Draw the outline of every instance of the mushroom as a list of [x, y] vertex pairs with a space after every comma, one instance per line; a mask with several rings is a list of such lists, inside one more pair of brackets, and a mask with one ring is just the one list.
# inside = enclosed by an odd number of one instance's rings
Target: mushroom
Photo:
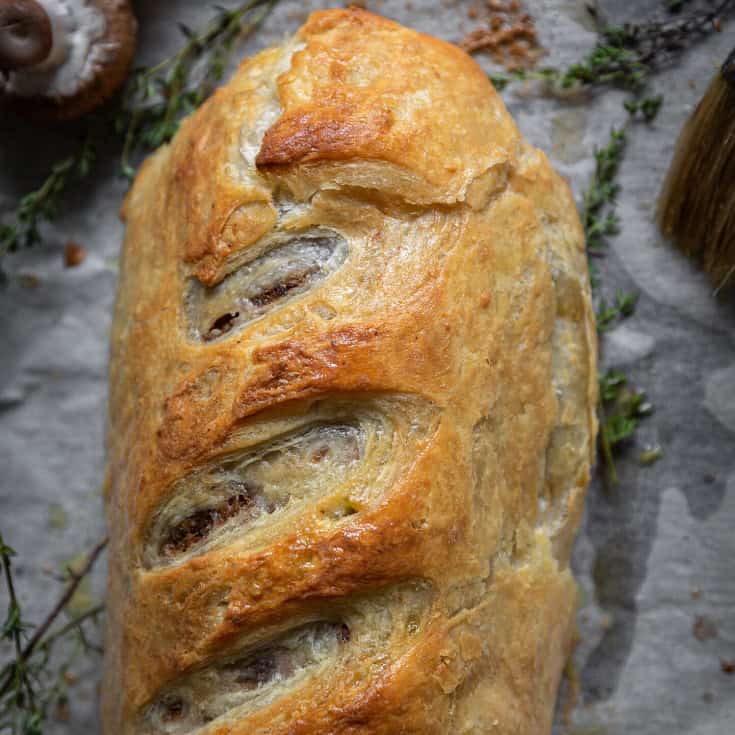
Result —
[[111, 95], [124, 81], [133, 56], [137, 24], [127, 0], [0, 0], [0, 92], [19, 106], [34, 114], [61, 119], [75, 118], [95, 108]]

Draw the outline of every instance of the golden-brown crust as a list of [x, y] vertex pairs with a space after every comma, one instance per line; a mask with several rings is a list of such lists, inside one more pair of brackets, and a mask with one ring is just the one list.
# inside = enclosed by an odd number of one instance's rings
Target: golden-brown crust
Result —
[[[255, 163], [263, 170], [315, 161], [363, 159], [398, 166], [416, 181], [416, 191], [406, 195], [420, 201], [452, 202], [465, 200], [470, 182], [494, 166], [504, 163], [513, 153], [516, 133], [506, 116], [493, 116], [494, 103], [489, 80], [479, 67], [459, 48], [427, 36], [411, 33], [389, 20], [354, 9], [316, 12], [298, 33], [307, 45], [294, 54], [290, 68], [278, 77], [278, 92], [283, 111], [276, 123], [266, 132]], [[484, 117], [493, 129], [491, 135], [471, 121]]]
[[[458, 49], [354, 8], [315, 13], [292, 41], [245, 62], [232, 81], [183, 125], [175, 140], [144, 165], [124, 206], [128, 226], [112, 340], [109, 441], [110, 617], [103, 705], [106, 735], [158, 732], [147, 719], [151, 706], [188, 676], [305, 621], [337, 617], [354, 626], [352, 638], [335, 660], [303, 678], [262, 685], [263, 697], [219, 717], [202, 732], [239, 735], [548, 733], [558, 681], [571, 642], [576, 587], [568, 569], [569, 548], [580, 516], [594, 446], [596, 385], [595, 340], [582, 231], [569, 190], [541, 154], [525, 144], [483, 73]], [[165, 563], [146, 557], [156, 519], [180, 498], [182, 483], [206, 466], [225, 467], [239, 453], [270, 447], [302, 426], [346, 420], [359, 427], [366, 443], [351, 475], [334, 488], [325, 475], [315, 494], [224, 535], [216, 544]], [[222, 280], [290, 236], [315, 228], [344, 238], [348, 255], [325, 278], [291, 294], [285, 286], [266, 311], [207, 342], [191, 325], [190, 287], [216, 289]], [[329, 515], [335, 501], [348, 496], [352, 505], [348, 516]]]

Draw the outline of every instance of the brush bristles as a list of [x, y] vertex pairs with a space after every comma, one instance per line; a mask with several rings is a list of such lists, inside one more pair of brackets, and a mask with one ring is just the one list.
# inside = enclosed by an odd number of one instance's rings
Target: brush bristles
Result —
[[664, 235], [671, 238], [680, 249], [695, 260], [713, 279], [718, 289], [728, 286], [735, 286], [735, 83], [728, 82], [724, 68], [711, 82], [703, 98], [686, 124], [679, 139], [672, 164], [659, 201], [657, 215], [659, 226]]

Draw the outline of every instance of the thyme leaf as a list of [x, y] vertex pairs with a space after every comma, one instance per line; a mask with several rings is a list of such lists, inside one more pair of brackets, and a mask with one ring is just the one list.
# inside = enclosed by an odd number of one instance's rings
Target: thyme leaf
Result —
[[279, 0], [247, 0], [234, 9], [220, 8], [212, 21], [199, 31], [195, 31], [180, 23], [179, 28], [185, 40], [183, 46], [174, 54], [152, 67], [135, 72], [127, 84], [120, 109], [115, 121], [116, 131], [125, 137], [121, 154], [121, 170], [131, 179], [135, 171], [131, 161], [132, 153], [154, 149], [170, 141], [177, 131], [181, 119], [195, 110], [209, 97], [223, 77], [227, 59], [237, 40], [242, 41], [256, 29]]
[[600, 441], [603, 456], [606, 462], [610, 482], [617, 483], [618, 477], [613, 454], [617, 448], [632, 438], [641, 420], [652, 412], [653, 409], [644, 392], [631, 390], [628, 386], [627, 378], [621, 371], [611, 370], [601, 374], [598, 378], [599, 387]]
[[171, 140], [182, 118], [193, 111], [209, 97], [224, 76], [227, 61], [237, 43], [250, 36], [259, 26], [278, 0], [248, 0], [231, 9], [218, 8], [215, 17], [199, 31], [179, 25], [185, 41], [178, 51], [150, 68], [137, 70], [129, 78], [116, 111], [103, 111], [92, 119], [84, 143], [77, 152], [57, 162], [39, 187], [22, 197], [13, 213], [8, 213], [0, 227], [0, 265], [5, 254], [40, 243], [43, 239], [42, 224], [56, 219], [64, 195], [75, 182], [89, 175], [94, 162], [97, 143], [112, 130], [116, 140], [122, 140], [120, 159], [122, 173], [130, 179], [134, 174], [133, 155], [146, 153]]
[[606, 331], [616, 324], [619, 320], [627, 318], [634, 313], [638, 298], [638, 296], [634, 294], [618, 292], [613, 303], [608, 304], [606, 300], [602, 299], [597, 307], [596, 317], [598, 333]]
[[[553, 90], [568, 90], [575, 87], [588, 88], [602, 86], [618, 86], [633, 92], [640, 92], [653, 72], [696, 41], [719, 28], [719, 20], [732, 10], [735, 5], [735, 0], [721, 0], [714, 8], [698, 11], [682, 17], [654, 19], [644, 24], [602, 28], [598, 41], [584, 59], [563, 69], [547, 67], [536, 70], [518, 69], [506, 72], [493, 71], [489, 76], [498, 91], [502, 91], [512, 82], [535, 80], [543, 82]], [[685, 0], [667, 2], [667, 9], [674, 12], [684, 7]]]
[[0, 259], [5, 253], [15, 251], [22, 247], [28, 247], [40, 242], [42, 238], [40, 228], [43, 222], [53, 220], [57, 216], [62, 195], [72, 182], [85, 177], [89, 174], [96, 156], [95, 146], [92, 136], [88, 135], [78, 151], [55, 164], [49, 174], [38, 189], [27, 194], [20, 200], [12, 223], [0, 225]]
[[[619, 221], [616, 210], [616, 198], [619, 191], [617, 180], [625, 149], [628, 126], [640, 111], [645, 122], [652, 122], [661, 107], [661, 97], [632, 100], [633, 105], [625, 105], [631, 115], [621, 128], [612, 130], [607, 144], [595, 151], [595, 168], [582, 202], [582, 220], [587, 242], [591, 284], [594, 291], [599, 288], [600, 274], [591, 259], [605, 254], [607, 247], [607, 239], [619, 232]], [[641, 418], [652, 411], [643, 394], [623, 390], [626, 383], [626, 375], [612, 370], [600, 378], [598, 410], [600, 418], [599, 443], [610, 481], [614, 484], [618, 481], [614, 455], [617, 447], [632, 437]], [[634, 313], [638, 298], [635, 294], [618, 292], [611, 304], [601, 297], [595, 311], [598, 333], [600, 334]]]
[[[12, 561], [17, 553], [5, 543], [0, 533], [0, 563], [9, 600], [8, 609], [2, 627], [2, 638], [13, 643], [13, 657], [0, 667], [0, 731], [18, 735], [41, 735], [51, 709], [65, 704], [70, 680], [70, 669], [80, 654], [86, 651], [100, 651], [99, 646], [89, 641], [85, 627], [87, 623], [96, 621], [102, 611], [101, 605], [83, 613], [52, 632], [53, 627], [82, 580], [88, 575], [106, 544], [106, 539], [97, 544], [87, 557], [80, 571], [74, 574], [58, 601], [44, 620], [26, 641], [27, 632], [33, 628], [26, 620], [17, 596]], [[62, 640], [72, 643], [70, 652], [56, 668], [52, 656], [55, 645]], [[69, 641], [71, 632], [75, 637]]]

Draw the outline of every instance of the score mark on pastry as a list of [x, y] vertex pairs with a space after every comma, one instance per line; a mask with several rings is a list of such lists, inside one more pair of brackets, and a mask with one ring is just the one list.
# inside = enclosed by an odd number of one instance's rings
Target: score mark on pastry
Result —
[[[388, 586], [329, 601], [323, 600], [302, 618], [285, 628], [245, 632], [246, 638], [234, 642], [166, 684], [139, 709], [139, 732], [145, 735], [189, 735], [193, 733], [225, 732], [227, 724], [274, 704], [282, 697], [308, 702], [308, 696], [297, 691], [317, 679], [343, 675], [355, 681], [362, 681], [366, 690], [390, 661], [397, 660], [414, 645], [428, 624], [437, 589], [426, 579], [412, 578]], [[273, 715], [281, 718], [281, 727], [287, 722], [293, 711], [276, 706]]]
[[150, 733], [164, 733], [168, 735], [184, 735], [196, 731], [234, 708], [247, 704], [261, 704], [279, 694], [280, 684], [292, 687], [309, 674], [338, 657], [340, 649], [351, 640], [350, 628], [344, 622], [320, 621], [303, 625], [251, 650], [193, 672], [176, 685], [161, 694], [145, 711], [146, 731]]
[[347, 241], [336, 232], [322, 228], [315, 228], [296, 235], [279, 234], [270, 248], [263, 254], [235, 269], [214, 286], [208, 288], [195, 278], [191, 280], [187, 300], [187, 310], [192, 330], [198, 338], [205, 342], [217, 340], [252, 321], [271, 309], [281, 305], [295, 296], [305, 293], [340, 267], [347, 257]]
[[317, 495], [326, 485], [335, 488], [346, 481], [364, 455], [366, 438], [364, 426], [344, 422], [317, 424], [257, 447], [228, 455], [185, 477], [175, 483], [168, 501], [154, 518], [145, 554], [147, 566], [156, 566], [201, 553], [224, 542], [261, 518], [271, 515], [287, 506]]

